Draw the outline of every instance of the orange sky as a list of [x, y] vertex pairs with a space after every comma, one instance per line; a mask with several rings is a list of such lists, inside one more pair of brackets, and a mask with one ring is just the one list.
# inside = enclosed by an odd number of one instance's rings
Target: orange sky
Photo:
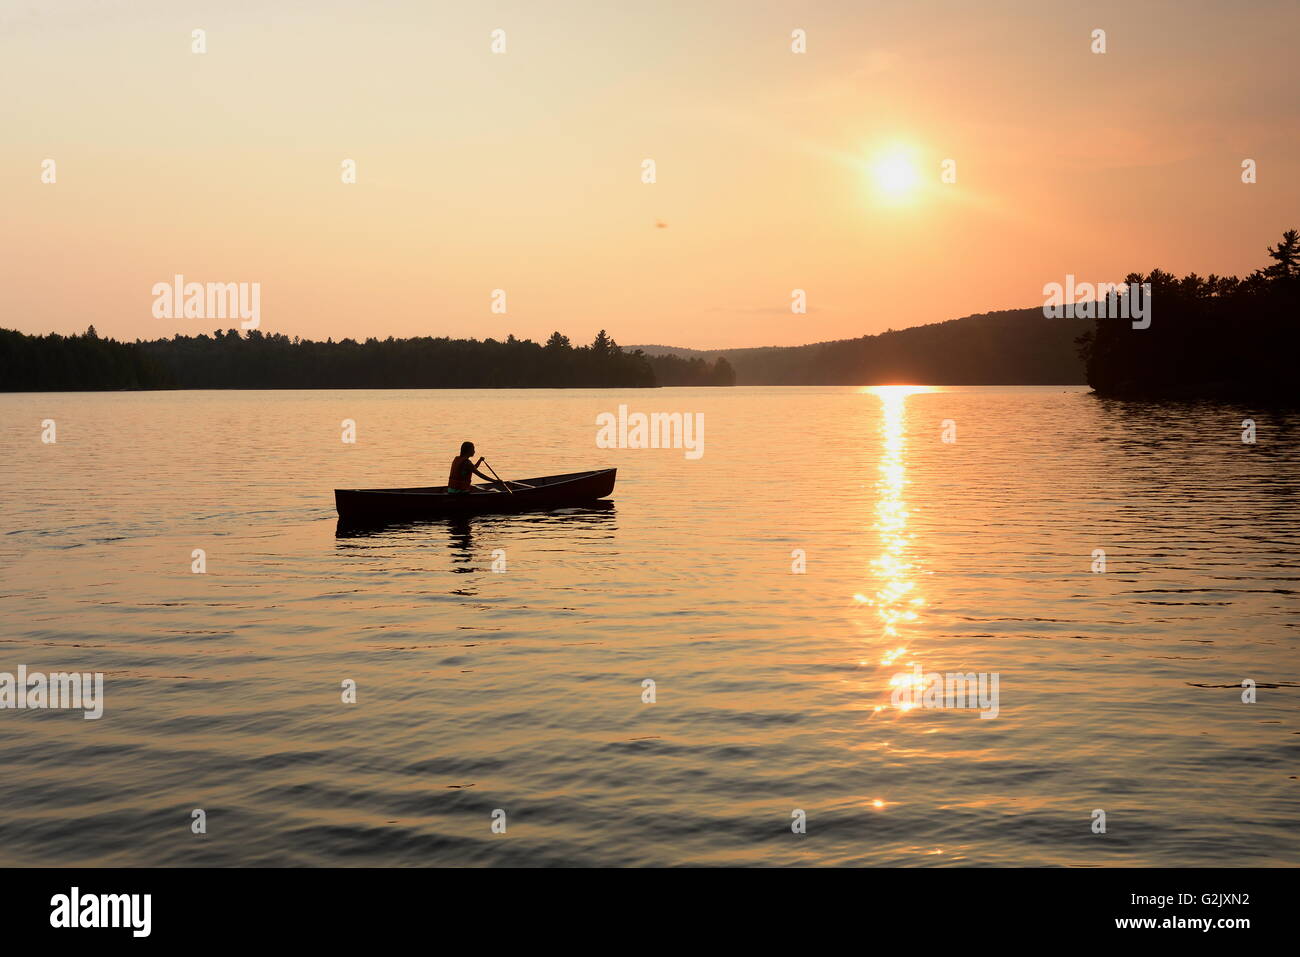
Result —
[[[151, 287], [161, 281], [261, 282], [262, 329], [315, 338], [424, 335], [545, 337], [554, 328], [585, 341], [603, 326], [621, 342], [713, 347], [795, 343], [842, 338], [1042, 301], [1042, 286], [1072, 273], [1089, 281], [1116, 280], [1135, 268], [1245, 274], [1286, 226], [1300, 227], [1300, 106], [1294, 68], [1300, 4], [1279, 3], [659, 2], [446, 3], [435, 0], [63, 0], [5, 0], [0, 13], [0, 185], [6, 226], [0, 233], [0, 326], [31, 332], [97, 330], [123, 339], [204, 332], [236, 322], [153, 318]], [[919, 180], [900, 196], [882, 196], [873, 167], [883, 151], [902, 150]], [[808, 314], [790, 313], [792, 289], [807, 290]], [[1092, 29], [1106, 29], [1108, 53], [1089, 52]], [[507, 290], [507, 315], [489, 312], [494, 288]], [[956, 160], [957, 183], [939, 183], [941, 160]], [[807, 54], [789, 52], [793, 29], [807, 30]], [[1240, 183], [1244, 158], [1258, 161], [1258, 183]], [[192, 29], [207, 30], [207, 53], [191, 53]], [[359, 182], [342, 184], [340, 163], [355, 159]], [[658, 183], [641, 183], [643, 159], [656, 160]], [[489, 51], [494, 28], [506, 30], [506, 54]], [[40, 182], [44, 159], [56, 160], [57, 183]]]

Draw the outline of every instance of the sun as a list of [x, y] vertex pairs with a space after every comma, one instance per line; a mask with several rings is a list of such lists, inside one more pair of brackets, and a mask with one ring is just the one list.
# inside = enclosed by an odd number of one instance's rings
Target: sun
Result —
[[913, 197], [920, 182], [920, 175], [916, 164], [909, 152], [901, 149], [895, 149], [879, 155], [870, 167], [871, 176], [878, 196], [885, 201], [894, 202], [901, 202]]

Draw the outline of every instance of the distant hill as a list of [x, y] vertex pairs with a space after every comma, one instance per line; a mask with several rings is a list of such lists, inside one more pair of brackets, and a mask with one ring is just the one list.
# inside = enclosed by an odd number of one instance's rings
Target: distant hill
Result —
[[639, 350], [650, 356], [674, 356], [687, 359], [708, 356], [719, 355], [728, 350], [716, 350], [712, 351], [661, 345], [633, 345], [623, 347], [626, 351], [633, 352]]
[[941, 385], [1002, 384], [1086, 384], [1086, 374], [1076, 340], [1093, 329], [1094, 321], [1088, 318], [1045, 319], [1041, 306], [1024, 309], [997, 311], [868, 336], [789, 347], [780, 346], [713, 350], [699, 350], [657, 345], [630, 346], [652, 355], [675, 355], [685, 358], [726, 359], [735, 371], [737, 385], [864, 385], [911, 382]]

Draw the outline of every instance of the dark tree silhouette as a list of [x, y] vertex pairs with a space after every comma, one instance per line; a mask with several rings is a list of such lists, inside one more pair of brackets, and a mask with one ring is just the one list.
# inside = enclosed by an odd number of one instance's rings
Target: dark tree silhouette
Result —
[[[206, 389], [652, 387], [658, 384], [651, 360], [641, 352], [624, 352], [603, 329], [591, 346], [572, 348], [567, 337], [555, 332], [544, 346], [509, 335], [506, 341], [438, 338], [344, 340], [320, 342], [253, 330], [241, 336], [237, 330], [125, 344], [97, 336], [91, 327], [84, 336], [32, 336], [0, 329], [0, 391], [21, 391], [186, 388]], [[715, 365], [705, 363], [687, 384], [711, 384], [719, 376]]]
[[701, 357], [684, 358], [672, 355], [649, 356], [649, 362], [654, 370], [657, 382], [662, 386], [730, 386], [735, 384], [735, 372], [725, 358], [720, 356], [712, 364]]
[[1276, 247], [1268, 246], [1268, 255], [1276, 261], [1263, 271], [1267, 277], [1277, 279], [1291, 279], [1300, 276], [1300, 232], [1293, 229], [1284, 232], [1281, 242]]
[[1134, 398], [1239, 398], [1281, 403], [1296, 402], [1294, 360], [1300, 336], [1300, 233], [1289, 229], [1276, 247], [1267, 247], [1272, 264], [1242, 279], [1212, 275], [1203, 280], [1194, 273], [1180, 279], [1157, 268], [1146, 275], [1131, 273], [1124, 281], [1151, 284], [1151, 325], [1144, 329], [1134, 329], [1130, 320], [1114, 317], [1096, 319], [1095, 329], [1078, 340], [1090, 384], [1099, 395]]

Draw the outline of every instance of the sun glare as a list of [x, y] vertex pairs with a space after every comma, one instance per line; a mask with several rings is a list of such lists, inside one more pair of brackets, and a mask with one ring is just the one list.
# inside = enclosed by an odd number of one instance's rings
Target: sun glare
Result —
[[908, 152], [901, 150], [893, 150], [879, 156], [871, 166], [871, 174], [877, 194], [883, 199], [893, 202], [898, 202], [911, 198], [920, 182], [919, 170], [913, 158]]

